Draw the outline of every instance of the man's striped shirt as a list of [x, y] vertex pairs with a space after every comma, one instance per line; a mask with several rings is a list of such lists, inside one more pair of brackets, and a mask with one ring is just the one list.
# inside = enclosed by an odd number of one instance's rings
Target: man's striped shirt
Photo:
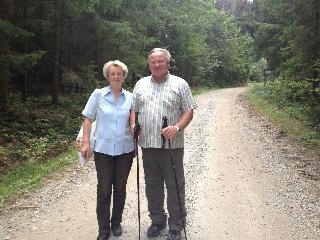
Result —
[[[178, 121], [183, 113], [197, 107], [197, 105], [192, 96], [190, 88], [187, 82], [183, 79], [174, 75], [168, 74], [167, 78], [161, 82], [157, 82], [150, 76], [140, 79], [136, 84], [133, 91], [133, 107], [137, 113], [139, 111], [139, 122], [141, 125], [142, 133], [139, 139], [139, 146], [146, 148], [161, 148], [162, 146], [161, 130], [164, 116], [168, 117], [168, 125], [175, 125]], [[184, 148], [184, 134], [182, 129], [171, 141], [172, 148]], [[168, 148], [167, 140], [164, 148]]]

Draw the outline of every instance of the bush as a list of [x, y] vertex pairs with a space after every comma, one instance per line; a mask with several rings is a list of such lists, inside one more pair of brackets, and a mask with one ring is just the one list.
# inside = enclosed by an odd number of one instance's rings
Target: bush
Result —
[[21, 102], [15, 94], [10, 96], [11, 107], [7, 113], [1, 115], [0, 120], [0, 129], [2, 129], [0, 133], [1, 146], [0, 151], [0, 175], [7, 169], [19, 165], [24, 162], [30, 160], [40, 162], [46, 161], [49, 157], [53, 157], [65, 151], [75, 139], [82, 122], [82, 117], [81, 112], [89, 96], [87, 95], [78, 95], [74, 94], [69, 96], [60, 96], [60, 105], [52, 105], [49, 96], [30, 99], [25, 102]]
[[269, 83], [265, 86], [257, 85], [254, 90], [254, 94], [258, 95], [263, 98], [273, 103], [280, 109], [290, 109], [290, 107], [301, 110], [301, 115], [305, 116], [308, 122], [307, 124], [311, 126], [314, 129], [318, 131], [320, 130], [320, 108], [319, 104], [320, 100], [320, 92], [319, 88], [314, 88], [313, 80], [306, 79], [301, 81], [288, 81], [279, 79]]

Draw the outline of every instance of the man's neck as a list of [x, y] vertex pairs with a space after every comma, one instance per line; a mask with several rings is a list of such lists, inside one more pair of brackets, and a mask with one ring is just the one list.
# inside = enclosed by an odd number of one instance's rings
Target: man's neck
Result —
[[169, 74], [169, 72], [166, 73], [166, 74], [160, 77], [155, 78], [152, 74], [152, 78], [154, 81], [159, 83], [164, 81], [168, 78]]

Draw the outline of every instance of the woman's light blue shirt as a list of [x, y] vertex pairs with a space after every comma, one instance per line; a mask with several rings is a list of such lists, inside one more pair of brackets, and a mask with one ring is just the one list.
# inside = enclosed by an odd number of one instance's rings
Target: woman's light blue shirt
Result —
[[111, 91], [110, 86], [104, 88], [95, 90], [91, 95], [82, 113], [86, 117], [92, 120], [94, 119], [96, 110], [97, 108], [96, 121], [97, 122], [95, 135], [96, 139], [94, 151], [106, 154], [113, 156], [120, 155], [124, 153], [128, 153], [134, 150], [134, 146], [132, 137], [130, 133], [129, 117], [132, 106], [132, 93], [129, 92], [123, 89], [117, 101], [116, 102]]

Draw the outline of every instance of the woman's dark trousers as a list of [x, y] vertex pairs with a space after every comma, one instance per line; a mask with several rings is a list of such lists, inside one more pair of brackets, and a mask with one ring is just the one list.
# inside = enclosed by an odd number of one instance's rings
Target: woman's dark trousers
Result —
[[115, 225], [121, 223], [122, 219], [122, 215], [124, 207], [126, 196], [126, 186], [129, 173], [133, 162], [134, 152], [127, 153], [120, 155], [115, 156], [111, 156], [106, 154], [95, 152], [94, 155], [94, 159], [96, 168], [98, 185], [97, 183], [97, 204], [96, 211], [99, 229], [99, 233], [110, 233], [110, 207], [112, 191], [113, 189], [113, 204], [111, 220], [111, 224]]

